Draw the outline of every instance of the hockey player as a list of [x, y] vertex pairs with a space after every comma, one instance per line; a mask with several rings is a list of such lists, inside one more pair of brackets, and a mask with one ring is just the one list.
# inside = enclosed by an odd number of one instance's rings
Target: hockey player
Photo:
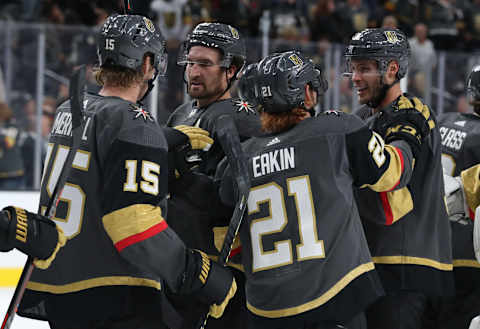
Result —
[[[47, 320], [54, 329], [77, 328], [162, 328], [161, 310], [165, 306], [161, 291], [167, 287], [173, 291], [200, 299], [211, 305], [210, 314], [219, 317], [237, 288], [231, 272], [210, 260], [203, 252], [186, 248], [165, 220], [167, 188], [167, 141], [153, 118], [136, 103], [147, 94], [157, 75], [165, 73], [167, 61], [164, 40], [160, 32], [148, 18], [132, 15], [115, 15], [108, 18], [98, 36], [98, 49], [100, 68], [96, 74], [102, 88], [98, 94], [87, 94], [84, 103], [85, 126], [80, 147], [76, 154], [53, 221], [19, 208], [7, 207], [0, 214], [0, 250], [7, 251], [14, 247], [36, 258], [36, 266], [43, 268], [34, 270], [18, 312], [23, 316]], [[49, 142], [40, 200], [41, 207], [47, 205], [71, 144], [71, 121], [70, 104], [67, 100], [58, 108]], [[185, 135], [184, 140], [201, 148], [207, 147], [203, 139]], [[202, 130], [192, 130], [202, 137]]]
[[[414, 108], [422, 113], [432, 130], [425, 142], [413, 149], [415, 161], [415, 165], [412, 177], [405, 188], [379, 193], [364, 189], [355, 194], [371, 253], [387, 296], [381, 298], [366, 311], [368, 328], [420, 328], [421, 320], [426, 308], [426, 296], [441, 296], [453, 294], [453, 285], [450, 228], [443, 198], [443, 189], [440, 136], [434, 115], [419, 99], [402, 93], [399, 82], [407, 71], [410, 52], [408, 41], [403, 33], [397, 29], [379, 28], [364, 30], [354, 35], [345, 52], [347, 71], [356, 89], [359, 102], [364, 105], [357, 113], [374, 130], [384, 138], [391, 132], [404, 130], [403, 127], [392, 123], [396, 115], [405, 108]], [[417, 135], [419, 131], [411, 130], [412, 134]]]
[[[377, 191], [399, 190], [409, 182], [413, 168], [413, 149], [419, 149], [431, 131], [427, 119], [413, 105], [400, 109], [385, 128], [389, 130], [384, 139], [367, 127], [358, 117], [340, 112], [328, 111], [313, 118], [315, 104], [327, 87], [321, 72], [315, 69], [313, 63], [299, 52], [290, 51], [267, 56], [259, 62], [255, 85], [261, 116], [262, 127], [268, 135], [252, 138], [242, 144], [247, 157], [251, 183], [247, 214], [240, 229], [240, 238], [242, 245], [242, 259], [246, 276], [246, 294], [249, 313], [249, 328], [330, 328], [348, 323], [381, 295], [383, 291], [372, 262], [355, 201], [352, 187], [367, 188]], [[229, 167], [222, 162], [216, 172], [221, 200], [232, 207], [235, 203], [235, 190]], [[365, 328], [365, 323], [354, 321], [347, 328]], [[388, 129], [398, 125], [401, 129]], [[248, 91], [241, 94], [254, 94]]]
[[[242, 141], [254, 135], [260, 134], [260, 125], [259, 118], [249, 104], [231, 96], [230, 89], [245, 61], [245, 44], [238, 31], [230, 25], [219, 23], [200, 23], [193, 30], [183, 45], [178, 58], [178, 64], [184, 66], [184, 75], [188, 93], [192, 100], [178, 107], [170, 117], [167, 126], [183, 129], [183, 125], [199, 127], [207, 130], [215, 140], [216, 134], [216, 118], [228, 113], [234, 121]], [[213, 191], [212, 179], [219, 161], [225, 156], [220, 144], [216, 142], [207, 152], [201, 151], [189, 152], [185, 157], [188, 161], [181, 165], [177, 165], [177, 178], [172, 181], [170, 187], [171, 196], [168, 202], [168, 222], [188, 247], [202, 249], [215, 258], [220, 253], [216, 246], [221, 246], [226, 230], [216, 223], [230, 217], [232, 213], [222, 209], [221, 205], [214, 204], [211, 199]], [[243, 328], [245, 310], [243, 282], [243, 273], [234, 270], [239, 288], [237, 294], [222, 319], [209, 321], [208, 328]], [[191, 300], [172, 296], [176, 309], [182, 309], [184, 317], [191, 320], [186, 329], [195, 327], [200, 316], [205, 313], [205, 307]]]
[[[454, 297], [441, 299], [437, 313], [436, 321], [434, 325], [437, 328], [467, 328], [472, 319], [480, 313], [480, 263], [476, 260], [473, 247], [473, 229], [474, 211], [477, 205], [470, 202], [467, 208], [462, 201], [459, 208], [450, 203], [449, 188], [457, 183], [454, 178], [446, 176], [445, 181], [452, 233], [453, 261], [456, 293]], [[474, 178], [479, 175], [470, 175], [472, 171], [460, 173], [464, 170], [480, 163], [480, 66], [476, 66], [472, 70], [467, 80], [467, 91], [469, 103], [473, 106], [474, 113], [445, 113], [438, 116], [438, 123], [442, 141], [442, 163], [445, 174], [451, 176], [461, 176], [465, 177], [466, 193], [467, 200], [478, 200], [479, 196], [472, 197], [470, 191], [477, 192], [472, 186], [479, 183]]]

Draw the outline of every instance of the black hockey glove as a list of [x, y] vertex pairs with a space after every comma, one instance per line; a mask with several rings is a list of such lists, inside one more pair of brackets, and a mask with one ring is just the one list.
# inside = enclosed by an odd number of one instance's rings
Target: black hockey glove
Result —
[[375, 121], [373, 129], [383, 137], [387, 144], [399, 139], [406, 141], [410, 145], [415, 157], [420, 151], [421, 145], [429, 135], [431, 131], [436, 125], [430, 115], [430, 111], [427, 105], [423, 104], [416, 96], [410, 99], [402, 95], [392, 104], [392, 108], [382, 111], [379, 116]]
[[40, 268], [47, 268], [55, 256], [57, 251], [65, 244], [66, 239], [62, 232], [53, 221], [43, 216], [29, 212], [24, 209], [10, 206], [3, 209], [0, 213], [0, 251], [8, 252], [14, 248], [28, 255], [37, 259], [35, 265]]
[[182, 176], [196, 167], [203, 161], [202, 156], [203, 152], [208, 151], [214, 142], [212, 138], [209, 137], [209, 132], [200, 128], [185, 125], [181, 125], [174, 128], [166, 127], [163, 130], [166, 137], [169, 149], [169, 180]]
[[179, 292], [181, 294], [192, 294], [201, 301], [210, 305], [209, 315], [216, 318], [221, 317], [229, 301], [235, 295], [237, 287], [235, 279], [229, 269], [218, 264], [210, 260], [206, 254], [197, 250], [189, 250], [187, 262], [187, 271], [184, 273], [182, 285]]

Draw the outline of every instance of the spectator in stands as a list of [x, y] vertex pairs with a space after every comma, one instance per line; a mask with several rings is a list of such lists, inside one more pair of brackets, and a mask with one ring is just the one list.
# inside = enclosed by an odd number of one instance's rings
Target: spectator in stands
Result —
[[370, 14], [367, 6], [360, 0], [348, 0], [344, 3], [340, 3], [337, 9], [337, 15], [343, 19], [342, 23], [344, 26], [344, 32], [343, 41], [348, 42], [353, 34], [367, 28], [369, 18]]
[[419, 72], [417, 71], [427, 72], [433, 68], [436, 64], [436, 54], [433, 42], [427, 38], [428, 30], [427, 26], [423, 23], [420, 22], [415, 25], [414, 31], [414, 36], [408, 40], [411, 48], [410, 72]]
[[480, 0], [472, 0], [472, 3], [468, 9], [469, 10], [465, 10], [465, 27], [464, 31], [465, 45], [465, 49], [468, 51], [475, 51], [480, 49]]
[[388, 15], [383, 18], [382, 25], [381, 27], [388, 28], [398, 28], [398, 22], [395, 16], [391, 15]]
[[20, 129], [15, 124], [13, 118], [13, 113], [6, 103], [0, 103], [0, 190], [15, 190], [24, 188], [24, 166], [18, 141], [20, 137]]
[[342, 23], [342, 18], [336, 10], [336, 6], [334, 0], [317, 0], [315, 4], [313, 4], [311, 8], [310, 25], [312, 40], [317, 41], [326, 39], [334, 43], [340, 43], [344, 40], [344, 36], [347, 34]]
[[433, 42], [436, 49], [447, 50], [456, 48], [459, 32], [457, 28], [457, 21], [463, 20], [463, 12], [455, 6], [455, 0], [436, 0], [427, 6], [426, 17], [428, 24], [430, 33], [429, 36]]

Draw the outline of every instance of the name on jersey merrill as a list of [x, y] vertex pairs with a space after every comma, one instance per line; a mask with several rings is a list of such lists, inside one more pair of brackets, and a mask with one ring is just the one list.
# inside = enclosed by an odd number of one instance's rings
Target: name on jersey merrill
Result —
[[272, 173], [289, 169], [295, 168], [295, 147], [289, 147], [266, 152], [252, 158], [253, 173], [254, 177], [257, 177]]
[[[72, 137], [72, 117], [70, 112], [60, 112], [56, 117], [54, 123], [52, 127], [51, 134], [54, 135], [63, 135], [68, 137]], [[85, 134], [89, 125], [91, 119], [89, 116], [85, 124], [84, 130], [82, 133], [82, 140], [86, 141], [87, 137]]]

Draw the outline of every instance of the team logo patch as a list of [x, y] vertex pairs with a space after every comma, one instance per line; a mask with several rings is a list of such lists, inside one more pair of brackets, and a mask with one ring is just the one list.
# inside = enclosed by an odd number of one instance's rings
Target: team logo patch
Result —
[[141, 117], [143, 118], [145, 122], [148, 120], [154, 122], [154, 120], [151, 115], [148, 111], [141, 108], [135, 105], [131, 105], [129, 111], [133, 112], [135, 114], [133, 118], [134, 119]]
[[238, 31], [234, 28], [235, 27], [229, 26], [229, 28], [233, 37], [233, 38], [238, 39], [239, 39], [239, 35]]
[[342, 111], [332, 110], [327, 110], [323, 112], [327, 115], [333, 115], [331, 114], [338, 116], [340, 116], [341, 112]]
[[395, 31], [385, 31], [384, 33], [386, 37], [388, 42], [394, 44], [399, 43], [400, 41]]
[[238, 107], [237, 112], [245, 112], [248, 114], [252, 113], [255, 114], [256, 114], [256, 112], [254, 108], [246, 101], [242, 100], [237, 100], [234, 102], [236, 107], [237, 105]]
[[301, 58], [296, 54], [293, 54], [288, 57], [292, 63], [296, 66], [300, 66], [303, 65], [303, 62]]
[[155, 33], [155, 27], [151, 20], [147, 18], [144, 17], [143, 19], [148, 30], [153, 33], [154, 31]]

